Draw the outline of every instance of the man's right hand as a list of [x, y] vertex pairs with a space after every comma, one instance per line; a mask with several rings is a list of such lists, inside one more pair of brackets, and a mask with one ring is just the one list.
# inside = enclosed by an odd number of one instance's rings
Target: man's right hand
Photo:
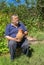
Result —
[[17, 42], [21, 42], [20, 41], [19, 39], [8, 36], [5, 36], [8, 40], [12, 40]]
[[22, 40], [20, 40], [16, 38], [16, 42], [20, 42]]

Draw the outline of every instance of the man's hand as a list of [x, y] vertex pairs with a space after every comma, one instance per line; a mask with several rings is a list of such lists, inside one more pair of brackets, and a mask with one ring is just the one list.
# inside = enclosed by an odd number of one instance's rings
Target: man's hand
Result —
[[12, 40], [17, 42], [21, 42], [20, 41], [19, 39], [8, 36], [5, 36], [8, 40]]
[[22, 40], [20, 40], [16, 38], [16, 42], [20, 42]]
[[28, 33], [26, 30], [24, 33], [24, 37], [27, 37]]

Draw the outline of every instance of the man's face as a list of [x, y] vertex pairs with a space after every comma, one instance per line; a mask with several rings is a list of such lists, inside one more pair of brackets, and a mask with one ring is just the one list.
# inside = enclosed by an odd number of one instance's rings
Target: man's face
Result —
[[18, 24], [19, 20], [18, 16], [13, 16], [12, 19], [12, 23], [16, 25]]

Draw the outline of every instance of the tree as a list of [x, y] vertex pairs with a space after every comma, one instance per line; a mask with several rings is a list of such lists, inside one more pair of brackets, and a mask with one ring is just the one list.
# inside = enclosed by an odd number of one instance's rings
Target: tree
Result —
[[44, 0], [37, 0], [37, 7], [39, 14], [40, 15], [41, 15], [44, 20]]
[[35, 7], [36, 6], [35, 1], [36, 0], [25, 0], [26, 6], [29, 7]]

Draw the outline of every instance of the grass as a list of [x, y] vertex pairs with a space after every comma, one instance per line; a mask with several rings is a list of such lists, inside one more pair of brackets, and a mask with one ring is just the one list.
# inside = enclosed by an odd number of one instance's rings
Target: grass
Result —
[[16, 59], [12, 62], [11, 63], [10, 56], [11, 55], [7, 54], [2, 56], [0, 56], [0, 65], [44, 65], [44, 44], [39, 44], [39, 43], [35, 45], [30, 45], [33, 50], [32, 55], [29, 57], [28, 57], [25, 55], [21, 54], [21, 56], [14, 58]]
[[44, 32], [38, 31], [34, 32], [30, 32], [29, 35], [30, 36], [32, 36], [39, 40], [44, 40]]

